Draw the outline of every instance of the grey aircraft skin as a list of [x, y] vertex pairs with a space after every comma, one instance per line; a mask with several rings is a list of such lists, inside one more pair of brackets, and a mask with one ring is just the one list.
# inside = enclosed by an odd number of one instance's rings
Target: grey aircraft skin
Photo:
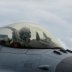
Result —
[[[42, 31], [40, 32], [40, 29], [31, 25], [29, 26], [27, 25], [29, 24], [27, 24], [23, 26], [22, 25], [22, 24], [17, 24], [13, 25], [0, 28], [0, 72], [72, 72], [72, 51], [67, 49], [68, 50], [66, 50], [59, 45], [58, 44], [54, 44], [54, 42], [52, 42], [52, 40], [48, 38], [44, 32]], [[33, 30], [34, 30], [35, 34], [37, 35], [33, 35], [34, 33], [32, 33], [33, 31], [31, 31], [31, 29]], [[9, 37], [11, 36], [10, 33], [12, 34], [12, 39]], [[44, 38], [44, 39], [41, 38], [41, 37], [43, 34]], [[41, 35], [41, 32], [44, 33], [42, 34]], [[36, 36], [35, 37], [35, 38], [32, 37]], [[24, 24], [26, 23], [22, 23]], [[29, 29], [27, 28], [31, 28]], [[20, 35], [21, 34], [23, 35]], [[50, 35], [49, 36], [50, 38]], [[32, 40], [29, 40], [30, 39]]]

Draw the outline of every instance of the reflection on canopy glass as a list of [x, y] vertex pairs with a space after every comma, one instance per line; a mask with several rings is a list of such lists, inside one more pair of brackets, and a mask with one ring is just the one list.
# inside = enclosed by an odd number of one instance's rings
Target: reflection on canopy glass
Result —
[[48, 32], [44, 30], [43, 29], [38, 27], [38, 26], [28, 23], [16, 23], [18, 24], [9, 25], [11, 26], [4, 27], [0, 29], [0, 45], [5, 46], [16, 48], [45, 48], [43, 49], [47, 48], [51, 48], [60, 47], [60, 45], [59, 45], [57, 40]]

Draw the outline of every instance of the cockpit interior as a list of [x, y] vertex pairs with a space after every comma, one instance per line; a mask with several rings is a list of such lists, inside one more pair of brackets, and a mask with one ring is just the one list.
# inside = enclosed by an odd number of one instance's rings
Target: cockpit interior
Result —
[[59, 46], [58, 42], [56, 38], [51, 35], [53, 34], [51, 34], [42, 28], [41, 28], [36, 25], [24, 23], [19, 23], [11, 25], [1, 28], [0, 29], [0, 45], [9, 47], [14, 48], [31, 48], [35, 49], [38, 48], [36, 49], [41, 48], [45, 48], [43, 49], [47, 48], [51, 48], [60, 47], [60, 44]]

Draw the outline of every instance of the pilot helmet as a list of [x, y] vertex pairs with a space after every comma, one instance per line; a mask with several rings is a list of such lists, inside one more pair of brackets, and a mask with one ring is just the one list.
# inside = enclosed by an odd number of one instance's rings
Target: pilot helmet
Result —
[[31, 35], [31, 32], [29, 28], [25, 27], [23, 28], [21, 28], [19, 32], [19, 35], [22, 40], [25, 40], [30, 39]]

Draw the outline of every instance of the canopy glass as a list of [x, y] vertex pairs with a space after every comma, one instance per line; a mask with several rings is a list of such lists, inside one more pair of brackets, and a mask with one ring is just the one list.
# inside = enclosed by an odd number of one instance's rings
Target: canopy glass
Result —
[[36, 48], [34, 49], [38, 48], [36, 49], [41, 48], [43, 49], [44, 47], [44, 49], [47, 48], [52, 48], [61, 47], [61, 46], [55, 37], [46, 30], [32, 23], [15, 23], [17, 24], [13, 24], [2, 28], [0, 28], [0, 45], [6, 46], [14, 48]]

